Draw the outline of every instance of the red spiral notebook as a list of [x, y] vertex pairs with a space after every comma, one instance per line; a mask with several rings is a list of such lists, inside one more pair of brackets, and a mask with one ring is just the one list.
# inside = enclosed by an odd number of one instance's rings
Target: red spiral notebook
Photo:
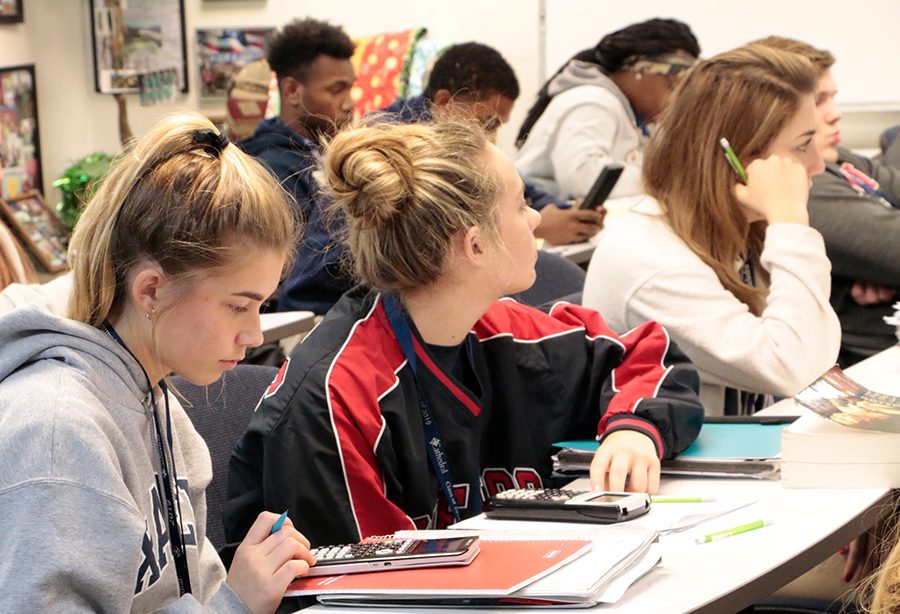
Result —
[[591, 549], [592, 542], [588, 540], [556, 539], [523, 540], [481, 537], [481, 551], [470, 564], [464, 566], [438, 567], [300, 578], [289, 585], [286, 596], [315, 595], [357, 595], [405, 597], [415, 599], [454, 596], [504, 597], [543, 577], [583, 555]]

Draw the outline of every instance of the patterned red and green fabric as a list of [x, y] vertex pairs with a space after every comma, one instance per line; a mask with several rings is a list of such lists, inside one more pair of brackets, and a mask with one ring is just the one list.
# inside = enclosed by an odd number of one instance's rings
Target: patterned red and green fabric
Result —
[[357, 111], [360, 115], [389, 106], [404, 90], [409, 77], [409, 64], [418, 40], [427, 32], [423, 27], [402, 32], [381, 34], [356, 40], [357, 48], [352, 60], [356, 71], [357, 79], [352, 91]]

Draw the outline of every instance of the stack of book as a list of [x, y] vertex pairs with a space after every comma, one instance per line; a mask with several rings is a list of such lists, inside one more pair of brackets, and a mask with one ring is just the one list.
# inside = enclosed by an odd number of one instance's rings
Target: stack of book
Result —
[[[781, 438], [783, 430], [795, 417], [768, 416], [740, 417], [733, 421], [726, 418], [717, 418], [704, 424], [698, 437], [692, 445], [674, 459], [663, 461], [661, 469], [663, 475], [689, 477], [713, 477], [767, 479], [778, 479], [780, 472]], [[553, 458], [554, 473], [564, 476], [586, 475], [599, 443], [592, 440], [579, 441], [563, 441], [555, 444], [560, 450]]]
[[795, 401], [811, 410], [784, 432], [782, 446], [783, 455], [782, 478], [786, 487], [801, 488], [896, 488], [900, 486], [900, 398], [869, 390], [835, 367], [797, 395]]
[[[576, 605], [586, 606], [618, 599], [631, 584], [657, 564], [660, 558], [655, 531], [643, 529], [610, 533], [604, 538], [587, 538], [489, 534], [481, 533], [480, 552], [470, 564], [463, 566], [424, 568], [305, 578], [299, 578], [289, 586], [287, 596], [315, 595], [321, 604], [348, 606], [384, 606], [494, 607], [500, 606], [537, 607]], [[462, 531], [400, 531], [395, 536], [426, 538], [459, 535]]]

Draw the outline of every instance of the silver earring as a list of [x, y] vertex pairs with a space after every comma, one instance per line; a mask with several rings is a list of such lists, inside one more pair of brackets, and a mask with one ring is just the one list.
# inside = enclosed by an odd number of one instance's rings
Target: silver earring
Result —
[[634, 74], [634, 78], [639, 81], [642, 80], [642, 73], [638, 72], [637, 72], [635, 73]]
[[147, 312], [146, 315], [147, 319], [151, 321], [152, 321], [155, 314], [155, 309], [153, 308], [151, 308], [150, 312]]

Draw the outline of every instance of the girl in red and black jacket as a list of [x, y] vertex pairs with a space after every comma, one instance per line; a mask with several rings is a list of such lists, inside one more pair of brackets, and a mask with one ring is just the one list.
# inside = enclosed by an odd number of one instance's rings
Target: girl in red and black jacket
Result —
[[540, 217], [524, 200], [522, 183], [510, 160], [474, 125], [447, 122], [430, 125], [365, 125], [339, 134], [327, 149], [324, 164], [328, 190], [349, 228], [348, 243], [361, 285], [344, 296], [296, 350], [267, 391], [231, 461], [225, 526], [229, 541], [238, 542], [260, 510], [289, 510], [293, 524], [315, 544], [343, 543], [402, 529], [440, 527], [479, 512], [482, 498], [511, 487], [543, 487], [550, 479], [553, 441], [600, 436], [601, 444], [590, 469], [592, 485], [612, 490], [630, 490], [654, 492], [658, 486], [660, 459], [674, 456], [694, 441], [702, 422], [697, 373], [659, 325], [650, 322], [620, 336], [608, 329], [597, 312], [561, 302], [548, 314], [500, 296], [525, 290], [534, 282], [536, 253], [533, 231]]

